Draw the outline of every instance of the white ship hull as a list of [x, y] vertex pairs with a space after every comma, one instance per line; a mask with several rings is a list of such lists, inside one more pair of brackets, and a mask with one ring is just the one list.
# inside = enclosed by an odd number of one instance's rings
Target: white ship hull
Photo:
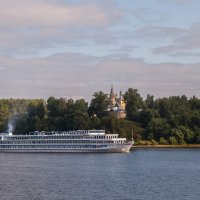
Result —
[[0, 149], [0, 152], [4, 152], [19, 153], [129, 153], [130, 149], [132, 146], [132, 144], [128, 144], [130, 145], [125, 145], [118, 147], [111, 147], [99, 149], [88, 149], [90, 148], [84, 149], [85, 148], [77, 149], [79, 148], [75, 149], [48, 149], [40, 148], [24, 149], [26, 148], [20, 149], [13, 148], [5, 149]]

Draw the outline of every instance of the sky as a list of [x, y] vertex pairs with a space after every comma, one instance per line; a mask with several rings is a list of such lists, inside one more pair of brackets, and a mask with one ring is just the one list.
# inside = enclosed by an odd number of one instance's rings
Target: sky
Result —
[[93, 93], [101, 90], [108, 94], [112, 84], [116, 92], [125, 92], [129, 88], [137, 88], [144, 99], [148, 93], [158, 98], [184, 94], [189, 97], [196, 96], [200, 98], [200, 0], [76, 0], [7, 0], [0, 2], [0, 98], [48, 98], [49, 96], [91, 100]]

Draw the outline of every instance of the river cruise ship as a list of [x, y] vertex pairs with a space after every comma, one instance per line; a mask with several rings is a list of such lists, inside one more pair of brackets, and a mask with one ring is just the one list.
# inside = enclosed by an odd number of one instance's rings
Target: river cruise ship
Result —
[[133, 141], [127, 141], [126, 138], [118, 138], [118, 134], [106, 134], [104, 130], [77, 130], [79, 131], [56, 132], [57, 131], [47, 132], [39, 132], [37, 131], [28, 133], [24, 135], [14, 135], [11, 133], [0, 133], [0, 152], [99, 152], [128, 153], [134, 142]]

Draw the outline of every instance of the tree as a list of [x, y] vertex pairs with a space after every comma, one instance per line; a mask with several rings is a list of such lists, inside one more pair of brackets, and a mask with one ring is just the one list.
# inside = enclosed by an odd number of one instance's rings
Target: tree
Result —
[[83, 99], [76, 100], [75, 103], [71, 98], [67, 103], [67, 108], [65, 113], [65, 117], [66, 129], [69, 130], [86, 129], [90, 128], [89, 127], [90, 121], [89, 116], [87, 112], [88, 108], [88, 103]]
[[143, 109], [140, 113], [139, 119], [140, 117], [140, 123], [142, 123], [144, 127], [147, 127], [150, 121], [154, 118], [158, 118], [159, 116], [158, 112], [152, 109]]
[[194, 143], [199, 144], [200, 144], [200, 128], [198, 127], [194, 127]]
[[84, 100], [86, 99], [79, 99], [75, 101], [74, 106], [74, 110], [78, 110], [82, 112], [87, 113], [88, 107], [88, 103]]
[[184, 126], [179, 126], [178, 129], [182, 132], [184, 137], [184, 141], [187, 143], [192, 143], [195, 135], [194, 132]]
[[146, 105], [148, 109], [153, 109], [154, 107], [154, 103], [155, 105], [154, 101], [154, 97], [155, 96], [151, 95], [148, 94], [146, 99], [145, 102]]
[[60, 116], [64, 117], [67, 106], [67, 102], [66, 99], [63, 98], [57, 99], [54, 97], [49, 97], [48, 101], [47, 99], [47, 104], [48, 116], [51, 117], [58, 117], [56, 116], [62, 117]]
[[27, 113], [28, 111], [28, 115], [29, 117], [33, 117], [37, 116], [40, 120], [44, 119], [47, 113], [46, 105], [44, 101], [45, 100], [32, 100], [28, 106]]
[[41, 131], [45, 129], [45, 119], [47, 114], [46, 103], [45, 104], [44, 100], [32, 100], [28, 106], [27, 112], [28, 114], [27, 119], [28, 125], [28, 129], [29, 131], [33, 131], [38, 130], [36, 131]]
[[124, 98], [126, 102], [126, 110], [128, 119], [135, 121], [139, 121], [139, 109], [143, 108], [143, 101], [137, 89], [129, 88], [127, 92], [124, 94]]
[[91, 117], [90, 120], [90, 126], [89, 124], [90, 129], [100, 129], [101, 127], [101, 122], [100, 118], [96, 116], [97, 117]]
[[51, 130], [55, 130], [59, 131], [64, 130], [66, 129], [65, 114], [66, 116], [67, 107], [67, 103], [68, 103], [66, 99], [62, 98], [57, 99], [54, 97], [50, 97], [47, 101], [47, 105], [48, 117], [47, 122], [48, 126], [47, 129]]
[[30, 124], [28, 122], [28, 118], [27, 114], [22, 114], [24, 113], [16, 115], [14, 116], [15, 120], [14, 118], [15, 122], [15, 128], [14, 130], [15, 134], [25, 134], [30, 131], [29, 128], [30, 128]]
[[185, 144], [184, 137], [184, 135], [180, 129], [174, 128], [170, 130], [171, 134], [171, 137], [175, 137], [176, 139], [176, 143], [179, 144]]
[[162, 136], [159, 141], [159, 144], [163, 145], [167, 145], [168, 143], [167, 139], [166, 141]]
[[155, 105], [156, 109], [158, 109], [160, 116], [164, 118], [166, 118], [171, 114], [169, 114], [171, 109], [170, 106], [170, 104], [169, 99], [165, 98], [161, 99], [159, 99], [155, 101]]
[[[150, 123], [149, 123], [147, 128], [146, 131], [147, 134], [146, 135], [147, 138], [156, 140], [159, 141], [161, 137], [166, 138], [170, 137], [169, 136], [169, 131], [171, 127], [170, 126], [165, 119], [157, 118], [153, 118]], [[151, 134], [151, 138], [149, 138], [148, 134]], [[152, 134], [153, 134], [153, 138], [152, 139]]]
[[172, 137], [169, 137], [169, 144], [173, 145], [177, 145], [178, 144], [176, 139], [173, 135]]
[[7, 105], [2, 102], [0, 102], [0, 132], [1, 132], [5, 131], [6, 125], [9, 118], [9, 110]]
[[94, 97], [91, 101], [91, 103], [89, 107], [88, 112], [90, 116], [94, 116], [95, 115], [101, 118], [102, 117], [107, 115], [107, 112], [106, 112], [108, 105], [108, 95], [103, 93], [102, 91], [98, 92], [95, 92], [93, 96]]
[[85, 112], [86, 113], [79, 111], [81, 110], [78, 110], [74, 112], [72, 121], [73, 125], [73, 130], [85, 130], [89, 128], [89, 117], [87, 113]]
[[194, 97], [190, 98], [189, 103], [191, 105], [191, 109], [194, 110], [200, 110], [200, 99], [196, 98], [198, 97], [192, 96]]

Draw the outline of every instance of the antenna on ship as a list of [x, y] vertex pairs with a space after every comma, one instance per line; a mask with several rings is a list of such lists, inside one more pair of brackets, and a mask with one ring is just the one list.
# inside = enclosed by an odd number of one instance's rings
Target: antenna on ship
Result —
[[133, 143], [133, 128], [132, 130], [132, 139], [131, 137]]

